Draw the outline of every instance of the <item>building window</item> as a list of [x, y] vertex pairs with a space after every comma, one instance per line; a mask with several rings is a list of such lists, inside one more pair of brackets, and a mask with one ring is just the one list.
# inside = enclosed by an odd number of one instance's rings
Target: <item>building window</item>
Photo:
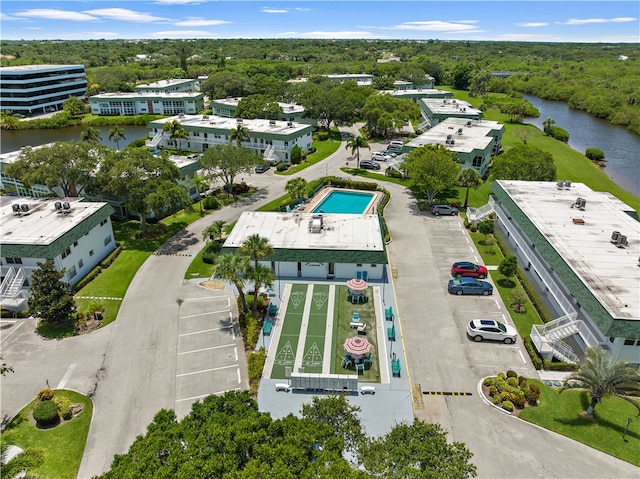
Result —
[[84, 264], [82, 259], [81, 258], [78, 262], [78, 268], [81, 269], [83, 268]]
[[76, 240], [73, 245], [74, 247], [78, 247], [78, 243]]
[[14, 257], [16, 258], [6, 258], [8, 264], [22, 264], [22, 259], [20, 258]]
[[90, 250], [89, 252], [89, 256], [93, 256], [94, 254], [94, 250]]
[[377, 264], [371, 264], [371, 268], [376, 268], [377, 266]]
[[104, 245], [107, 246], [112, 240], [111, 236], [110, 235], [108, 236], [104, 239]]
[[77, 272], [75, 266], [74, 266], [70, 268], [69, 271], [68, 275], [69, 279], [71, 279], [76, 276]]
[[637, 341], [637, 339], [635, 338], [628, 338], [624, 340], [624, 345], [628, 346], [632, 346], [636, 345]]
[[356, 267], [361, 268], [362, 266], [362, 264], [356, 264]]
[[71, 254], [70, 247], [67, 247], [65, 251], [61, 254], [63, 260], [64, 259]]

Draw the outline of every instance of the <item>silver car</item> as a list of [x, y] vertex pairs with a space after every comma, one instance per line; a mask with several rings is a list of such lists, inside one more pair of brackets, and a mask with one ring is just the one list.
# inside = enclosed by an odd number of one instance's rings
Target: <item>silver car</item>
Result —
[[475, 319], [470, 321], [467, 327], [467, 333], [474, 341], [479, 342], [486, 340], [492, 340], [504, 342], [506, 344], [510, 344], [515, 342], [517, 338], [517, 331], [514, 327], [489, 319]]

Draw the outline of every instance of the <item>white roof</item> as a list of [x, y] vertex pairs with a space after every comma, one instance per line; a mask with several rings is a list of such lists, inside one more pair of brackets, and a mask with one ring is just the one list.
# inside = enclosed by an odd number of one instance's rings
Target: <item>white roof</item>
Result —
[[[384, 251], [383, 240], [377, 215], [369, 214], [328, 214], [261, 212], [243, 212], [223, 246], [233, 248], [240, 247], [249, 236], [256, 234], [268, 238], [271, 245], [276, 249], [324, 249], [362, 251]], [[316, 229], [311, 227], [315, 217], [317, 222], [318, 217], [322, 217], [322, 229], [318, 232], [311, 232]]]
[[135, 86], [135, 88], [163, 88], [169, 86], [178, 85], [180, 84], [194, 82], [194, 80], [190, 79], [165, 79], [167, 80], [162, 80], [146, 84], [140, 84]]
[[235, 129], [240, 124], [247, 128], [250, 132], [257, 133], [286, 134], [295, 133], [302, 130], [309, 129], [311, 125], [295, 122], [261, 119], [244, 119], [240, 122], [235, 118], [231, 118], [214, 115], [185, 115], [184, 117], [176, 116], [155, 120], [149, 123], [148, 127], [153, 127], [153, 125], [174, 121], [178, 121], [184, 128], [195, 127], [228, 130]]
[[[21, 197], [10, 197], [0, 205], [0, 244], [39, 245], [48, 245], [85, 220], [102, 208], [107, 203], [101, 202], [82, 202], [80, 198], [58, 198], [52, 199]], [[69, 214], [60, 214], [55, 208], [55, 202], [69, 202], [71, 209]], [[29, 214], [20, 216], [14, 214], [12, 204], [28, 205]]]
[[40, 64], [38, 65], [29, 65], [7, 66], [0, 68], [0, 73], [25, 72], [30, 72], [61, 69], [66, 69], [70, 67], [84, 67], [84, 65], [78, 64]]
[[159, 100], [166, 99], [172, 99], [193, 98], [204, 97], [204, 94], [199, 92], [163, 92], [141, 91], [136, 91], [134, 92], [114, 92], [98, 94], [89, 97], [89, 101], [104, 100], [116, 99], [127, 100], [135, 100], [138, 98], [143, 101], [150, 98]]
[[[572, 184], [569, 189], [558, 189], [557, 184], [553, 182], [502, 181], [497, 182], [510, 196], [589, 289], [614, 318], [640, 321], [640, 269], [638, 265], [640, 254], [640, 223], [624, 212], [634, 209], [608, 193], [594, 191], [582, 183]], [[614, 230], [628, 237], [628, 248], [619, 248], [610, 241]], [[571, 207], [578, 198], [586, 200], [584, 211]], [[584, 224], [575, 224], [573, 218], [584, 220]]]
[[[278, 102], [278, 105], [281, 107], [283, 112], [288, 113], [295, 112], [300, 113], [305, 112], [304, 106], [293, 103]], [[237, 107], [242, 97], [237, 97], [233, 98], [229, 98], [219, 99], [212, 100], [212, 102], [225, 105]]]
[[424, 98], [420, 100], [435, 114], [451, 114], [471, 116], [482, 116], [482, 111], [478, 109], [473, 108], [470, 103], [460, 100], [447, 98], [437, 99]]
[[[464, 118], [457, 118], [451, 117], [444, 120], [414, 139], [413, 139], [405, 145], [414, 148], [432, 144], [439, 144], [447, 146], [451, 151], [463, 153], [470, 153], [476, 150], [483, 150], [490, 144], [493, 139], [490, 135], [491, 131], [500, 130], [503, 126], [499, 123], [495, 121], [485, 120], [471, 120]], [[451, 135], [455, 143], [452, 145], [446, 145], [448, 135]], [[458, 133], [461, 129], [462, 133]]]

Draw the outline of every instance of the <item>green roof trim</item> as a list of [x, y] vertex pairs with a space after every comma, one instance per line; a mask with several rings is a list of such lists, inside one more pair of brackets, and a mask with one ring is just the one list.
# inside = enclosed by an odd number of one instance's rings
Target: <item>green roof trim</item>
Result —
[[529, 240], [577, 301], [600, 330], [604, 336], [613, 337], [636, 338], [640, 337], [640, 321], [614, 318], [554, 248], [523, 211], [519, 208], [511, 197], [502, 188], [498, 183], [494, 182], [491, 188], [501, 204], [509, 213], [511, 217], [518, 225], [521, 231]]
[[[281, 248], [275, 250], [275, 254], [261, 261], [290, 262], [310, 262], [352, 264], [387, 264], [387, 256], [385, 251], [374, 251], [358, 250], [360, 251], [346, 250], [310, 249], [291, 249]], [[221, 249], [221, 254], [236, 254], [237, 248], [228, 248]]]

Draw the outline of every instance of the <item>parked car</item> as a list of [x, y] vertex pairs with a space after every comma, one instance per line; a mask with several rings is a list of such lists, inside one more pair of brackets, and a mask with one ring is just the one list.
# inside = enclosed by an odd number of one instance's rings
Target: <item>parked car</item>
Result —
[[455, 279], [449, 280], [448, 285], [448, 290], [450, 294], [463, 295], [463, 294], [478, 295], [492, 295], [493, 291], [493, 286], [489, 283], [485, 281], [481, 281], [474, 278], [463, 277]]
[[454, 263], [451, 268], [451, 275], [456, 278], [465, 277], [472, 277], [482, 279], [486, 278], [488, 274], [487, 268], [485, 266], [479, 265], [469, 262], [464, 261]]
[[389, 150], [385, 150], [383, 154], [389, 157], [393, 158], [397, 157], [397, 153], [393, 151]]
[[448, 205], [444, 205], [440, 204], [442, 205], [433, 205], [430, 210], [432, 214], [436, 216], [443, 215], [449, 215], [454, 216], [458, 214], [458, 209], [454, 207]]
[[392, 157], [388, 156], [382, 152], [374, 152], [372, 155], [372, 160], [381, 161], [386, 161], [392, 159], [390, 158]]
[[260, 164], [255, 167], [255, 172], [258, 173], [263, 173], [269, 170], [270, 169], [270, 165], [265, 163], [266, 164]]
[[380, 170], [381, 168], [380, 164], [376, 163], [375, 161], [369, 160], [361, 160], [360, 163], [360, 167], [365, 169]]
[[476, 342], [480, 342], [484, 340], [490, 340], [501, 341], [507, 344], [511, 344], [515, 342], [517, 338], [517, 331], [514, 327], [489, 319], [474, 319], [468, 323], [467, 330], [468, 335]]

